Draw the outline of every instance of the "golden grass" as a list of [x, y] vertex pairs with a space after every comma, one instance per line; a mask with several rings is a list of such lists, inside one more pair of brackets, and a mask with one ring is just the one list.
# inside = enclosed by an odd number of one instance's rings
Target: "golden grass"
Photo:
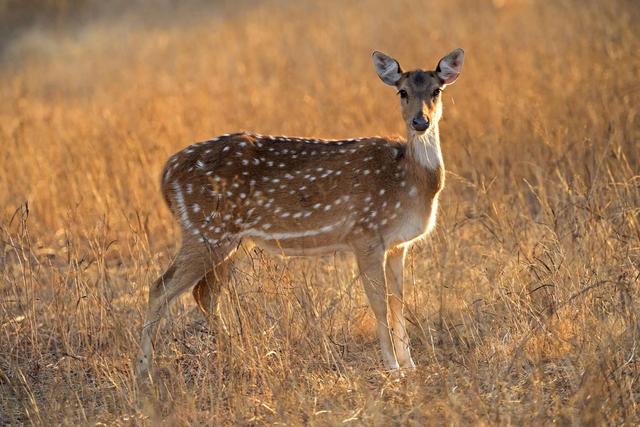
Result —
[[[191, 4], [197, 12], [154, 11], [154, 19], [143, 20], [156, 6], [53, 30], [31, 30], [5, 43], [0, 80], [0, 424], [195, 424], [455, 424], [634, 424], [640, 422], [639, 308], [640, 246], [640, 55], [640, 9], [633, 1], [514, 1], [388, 2], [376, 1]], [[223, 295], [222, 325], [204, 326], [189, 296], [176, 305], [159, 338], [156, 381], [148, 388], [137, 384], [129, 364], [136, 352], [148, 285], [167, 264], [179, 241], [178, 230], [157, 189], [160, 169], [169, 154], [194, 141], [240, 129], [279, 134], [349, 137], [403, 132], [395, 96], [374, 74], [369, 55], [376, 48], [397, 57], [405, 67], [432, 68], [439, 57], [458, 45], [467, 51], [461, 79], [447, 91], [441, 133], [448, 174], [436, 232], [412, 250], [407, 271], [410, 332], [418, 371], [399, 382], [383, 373], [373, 323], [350, 256], [277, 261], [252, 250], [236, 267], [233, 280]]]

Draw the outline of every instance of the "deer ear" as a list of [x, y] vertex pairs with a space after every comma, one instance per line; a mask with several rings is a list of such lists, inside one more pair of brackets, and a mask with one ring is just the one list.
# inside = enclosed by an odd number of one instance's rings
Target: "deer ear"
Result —
[[454, 50], [440, 60], [435, 71], [437, 75], [444, 85], [448, 85], [454, 83], [458, 77], [461, 71], [464, 60], [464, 53], [463, 49], [459, 48]]
[[377, 73], [381, 80], [385, 83], [393, 86], [397, 84], [401, 77], [402, 70], [398, 62], [394, 59], [381, 52], [374, 51], [372, 55], [372, 59]]

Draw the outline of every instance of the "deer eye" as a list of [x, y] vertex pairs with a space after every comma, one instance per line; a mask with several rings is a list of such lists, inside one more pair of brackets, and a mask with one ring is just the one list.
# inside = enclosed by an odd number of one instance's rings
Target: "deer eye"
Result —
[[402, 99], [406, 99], [408, 95], [406, 91], [403, 89], [402, 89], [398, 91], [398, 93]]
[[441, 93], [441, 89], [437, 88], [432, 92], [432, 97], [436, 97]]

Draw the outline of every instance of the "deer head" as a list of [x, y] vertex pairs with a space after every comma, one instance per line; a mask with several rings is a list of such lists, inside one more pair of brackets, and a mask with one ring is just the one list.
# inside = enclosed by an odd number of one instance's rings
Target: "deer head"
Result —
[[384, 83], [397, 88], [397, 92], [400, 98], [401, 112], [409, 134], [421, 134], [425, 132], [440, 120], [442, 113], [441, 92], [449, 85], [455, 82], [461, 71], [464, 59], [464, 50], [457, 48], [441, 59], [433, 71], [426, 71], [419, 69], [413, 71], [403, 72], [398, 61], [383, 53], [376, 51], [372, 54], [373, 61], [377, 74]]

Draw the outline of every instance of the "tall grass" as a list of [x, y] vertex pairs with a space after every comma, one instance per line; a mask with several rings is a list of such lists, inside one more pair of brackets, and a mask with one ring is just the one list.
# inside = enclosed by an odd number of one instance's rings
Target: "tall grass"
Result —
[[[142, 3], [130, 12], [89, 18], [55, 27], [26, 30], [4, 44], [0, 72], [0, 423], [53, 424], [195, 424], [504, 424], [634, 424], [640, 422], [639, 308], [640, 248], [640, 55], [640, 9], [633, 1], [513, 1], [387, 2], [373, 0], [349, 2], [188, 3], [196, 9], [174, 15], [169, 7]], [[158, 187], [160, 168], [169, 154], [194, 141], [241, 129], [270, 134], [340, 137], [403, 133], [396, 96], [375, 75], [369, 57], [374, 48], [396, 56], [406, 68], [432, 68], [440, 57], [458, 45], [466, 50], [466, 63], [460, 80], [445, 93], [445, 117], [441, 125], [447, 180], [435, 233], [412, 249], [407, 270], [410, 333], [418, 371], [398, 382], [382, 371], [373, 318], [361, 290], [353, 260], [342, 254], [324, 258], [277, 260], [248, 248], [223, 295], [221, 323], [204, 323], [189, 297], [180, 301], [161, 330], [153, 385], [137, 384], [129, 363], [137, 351], [147, 286], [167, 264], [179, 241], [178, 229], [162, 201]]]

